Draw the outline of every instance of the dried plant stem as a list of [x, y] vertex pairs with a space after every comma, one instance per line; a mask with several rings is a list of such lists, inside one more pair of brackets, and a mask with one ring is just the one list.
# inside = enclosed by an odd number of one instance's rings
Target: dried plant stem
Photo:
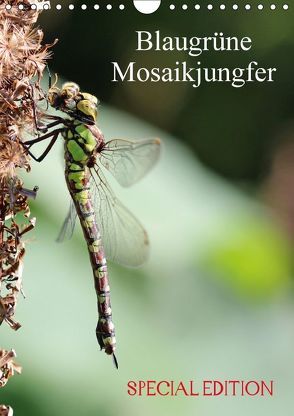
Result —
[[[30, 6], [39, 2], [35, 0], [10, 0], [0, 2], [0, 324], [5, 323], [15, 330], [19, 329], [21, 325], [14, 318], [17, 301], [22, 289], [22, 283], [23, 261], [25, 253], [25, 244], [24, 235], [34, 227], [35, 219], [30, 217], [28, 198], [35, 198], [37, 189], [29, 190], [23, 187], [23, 182], [18, 176], [18, 169], [30, 170], [29, 158], [22, 144], [26, 136], [38, 134], [38, 126], [42, 124], [42, 113], [38, 108], [38, 104], [46, 99], [40, 85], [40, 80], [50, 54], [47, 50], [53, 45], [42, 45], [43, 33], [41, 29], [33, 27], [41, 11]], [[10, 377], [16, 372], [20, 372], [20, 367], [14, 363], [15, 352], [0, 349], [0, 388], [4, 386]], [[0, 404], [0, 416], [12, 416], [12, 409]], [[23, 9], [19, 9], [19, 4], [23, 5]], [[12, 8], [6, 9], [8, 3]]]

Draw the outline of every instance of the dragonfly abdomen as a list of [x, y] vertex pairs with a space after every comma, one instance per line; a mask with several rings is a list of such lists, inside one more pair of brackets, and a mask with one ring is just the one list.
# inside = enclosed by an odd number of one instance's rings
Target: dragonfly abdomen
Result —
[[116, 345], [114, 325], [112, 321], [112, 314], [110, 298], [110, 291], [107, 265], [101, 238], [93, 210], [90, 194], [88, 190], [81, 189], [81, 192], [77, 192], [77, 189], [72, 189], [72, 181], [68, 181], [70, 192], [75, 204], [87, 245], [93, 272], [95, 287], [97, 297], [98, 313], [99, 317], [96, 329], [96, 336], [101, 349], [104, 349], [106, 353], [110, 355], [114, 353]]
[[91, 132], [84, 137], [85, 127], [83, 132], [80, 128], [78, 137], [68, 132], [65, 135], [65, 152], [66, 166], [65, 173], [67, 185], [75, 206], [83, 231], [87, 245], [93, 272], [98, 308], [98, 321], [96, 329], [96, 336], [101, 349], [104, 349], [106, 353], [110, 355], [114, 354], [116, 346], [115, 333], [115, 329], [112, 320], [112, 314], [110, 298], [110, 291], [107, 264], [99, 228], [96, 220], [90, 192], [90, 171], [87, 166], [87, 162], [91, 157], [91, 150], [95, 150], [94, 142], [91, 138]]

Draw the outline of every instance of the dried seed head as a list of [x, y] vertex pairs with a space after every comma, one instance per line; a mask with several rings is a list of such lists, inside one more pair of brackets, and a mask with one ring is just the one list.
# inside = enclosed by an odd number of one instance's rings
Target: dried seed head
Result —
[[0, 416], [13, 416], [13, 410], [10, 406], [0, 405]]
[[[40, 12], [31, 8], [32, 4], [41, 3], [39, 0], [31, 0], [33, 1], [25, 0], [10, 0], [9, 3], [11, 5], [11, 9], [8, 11], [6, 8], [7, 1], [1, 1], [0, 8], [0, 20], [9, 19], [21, 26], [25, 26], [28, 24], [34, 24], [37, 20]], [[17, 6], [22, 5], [22, 10]]]
[[14, 350], [8, 351], [4, 350], [0, 350], [0, 388], [5, 386], [8, 381], [9, 378], [13, 376], [15, 372], [19, 374], [21, 373], [21, 367], [13, 361], [16, 356]]
[[0, 178], [11, 178], [16, 175], [15, 168], [24, 168], [27, 170], [29, 165], [28, 164], [27, 156], [25, 155], [24, 150], [22, 146], [19, 142], [14, 141], [9, 138], [4, 136], [0, 136]]
[[4, 21], [0, 26], [0, 77], [10, 77], [12, 69], [16, 78], [20, 79], [24, 76], [32, 77], [36, 75], [41, 75], [46, 61], [50, 56], [48, 49], [50, 45], [41, 46], [43, 36], [43, 32], [38, 29], [33, 29], [32, 26], [24, 27], [19, 27], [10, 21]]

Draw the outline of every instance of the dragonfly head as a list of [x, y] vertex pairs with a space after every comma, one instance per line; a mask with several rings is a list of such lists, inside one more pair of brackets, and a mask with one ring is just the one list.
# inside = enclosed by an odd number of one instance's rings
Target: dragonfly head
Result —
[[62, 111], [66, 113], [72, 117], [80, 120], [85, 123], [94, 124], [97, 118], [98, 112], [98, 99], [94, 96], [88, 93], [81, 92], [79, 87], [76, 83], [68, 82], [64, 84], [61, 89], [54, 86], [49, 89], [47, 97], [49, 104], [56, 109]]

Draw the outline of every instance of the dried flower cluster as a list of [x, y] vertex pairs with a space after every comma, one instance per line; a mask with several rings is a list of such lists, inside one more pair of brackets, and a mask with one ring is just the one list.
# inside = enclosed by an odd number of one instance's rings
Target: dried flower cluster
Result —
[[13, 416], [13, 412], [12, 408], [8, 406], [9, 407], [2, 405], [0, 405], [0, 416]]
[[9, 378], [14, 375], [14, 372], [21, 373], [21, 367], [13, 361], [16, 356], [14, 350], [9, 351], [1, 350], [0, 351], [0, 387], [4, 387], [8, 381]]
[[[48, 50], [52, 45], [42, 45], [43, 31], [33, 27], [40, 12], [31, 6], [36, 5], [37, 1], [21, 0], [0, 1], [0, 325], [4, 322], [16, 331], [21, 325], [14, 320], [15, 309], [18, 297], [22, 289], [22, 280], [23, 260], [25, 252], [25, 243], [22, 236], [34, 227], [35, 219], [30, 219], [30, 212], [28, 204], [28, 198], [35, 198], [37, 189], [31, 190], [24, 188], [22, 180], [18, 177], [17, 169], [30, 170], [29, 158], [22, 144], [26, 135], [33, 135], [37, 133], [37, 127], [41, 122], [42, 113], [38, 108], [38, 103], [43, 100], [45, 96], [40, 86], [40, 80], [50, 54]], [[13, 363], [14, 351], [8, 352], [0, 349], [0, 388], [4, 386], [15, 371], [19, 372], [20, 368]], [[11, 415], [13, 410], [0, 404], [0, 416]], [[9, 3], [10, 9], [6, 8]], [[17, 7], [21, 4], [22, 8]]]

